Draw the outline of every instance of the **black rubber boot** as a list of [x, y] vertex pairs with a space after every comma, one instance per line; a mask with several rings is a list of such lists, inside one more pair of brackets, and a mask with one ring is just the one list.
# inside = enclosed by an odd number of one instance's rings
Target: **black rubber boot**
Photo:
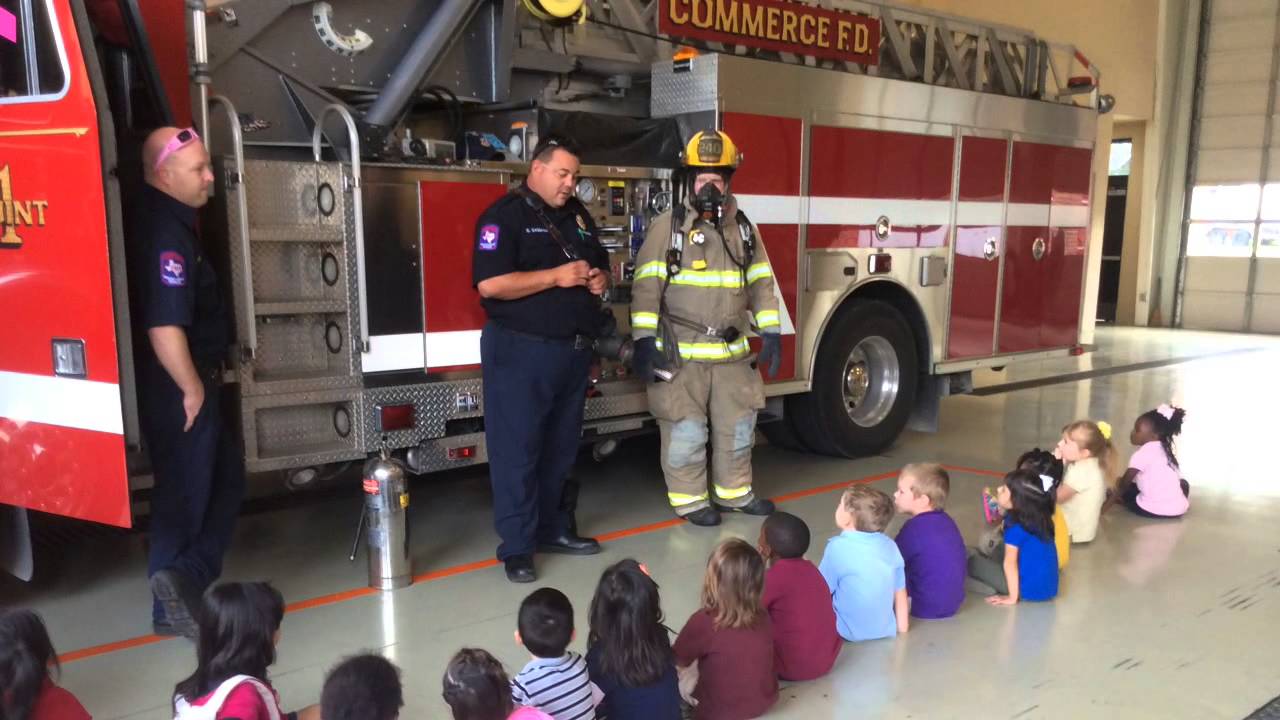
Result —
[[713, 508], [708, 506], [682, 516], [687, 521], [695, 526], [706, 527], [716, 526], [721, 524], [721, 519], [719, 513]]
[[756, 497], [747, 505], [736, 507], [717, 505], [717, 509], [726, 512], [737, 512], [749, 515], [758, 516], [766, 516], [772, 514], [776, 509], [775, 504], [770, 500], [764, 498]]

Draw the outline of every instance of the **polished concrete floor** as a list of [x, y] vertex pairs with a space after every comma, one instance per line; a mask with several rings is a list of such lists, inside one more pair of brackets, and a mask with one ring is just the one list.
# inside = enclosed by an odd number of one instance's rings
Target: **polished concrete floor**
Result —
[[[816, 536], [809, 557], [819, 559], [841, 485], [864, 478], [891, 492], [891, 473], [908, 461], [938, 461], [953, 467], [950, 511], [970, 541], [980, 531], [979, 493], [1027, 447], [1053, 445], [1063, 424], [1083, 416], [1109, 420], [1122, 444], [1136, 415], [1169, 399], [1189, 410], [1178, 456], [1194, 489], [1192, 512], [1180, 522], [1152, 522], [1113, 510], [1090, 546], [1074, 548], [1059, 597], [1051, 603], [992, 608], [973, 595], [953, 620], [915, 623], [907, 636], [844, 647], [833, 673], [818, 681], [787, 686], [769, 718], [1241, 718], [1280, 692], [1280, 480], [1270, 457], [1280, 411], [1280, 341], [1270, 338], [1170, 331], [1102, 330], [1095, 353], [977, 373], [975, 382], [992, 394], [946, 399], [938, 434], [907, 433], [885, 455], [851, 461], [801, 455], [762, 445], [756, 452], [756, 487], [808, 521]], [[486, 565], [496, 541], [489, 524], [489, 492], [483, 469], [418, 479], [413, 486], [413, 547], [417, 584], [393, 593], [363, 593], [365, 564], [346, 560], [359, 502], [355, 490], [329, 494], [243, 518], [226, 569], [226, 579], [270, 579], [292, 603], [272, 678], [288, 707], [316, 702], [325, 671], [346, 654], [374, 648], [404, 668], [407, 719], [448, 717], [438, 695], [444, 663], [459, 646], [485, 646], [516, 671], [527, 657], [511, 642], [518, 602], [531, 587], [508, 585], [499, 568]], [[61, 560], [29, 586], [0, 578], [0, 601], [34, 607], [43, 613], [65, 661], [62, 680], [97, 718], [166, 718], [171, 687], [194, 666], [189, 642], [150, 638], [143, 540], [137, 534], [90, 531], [61, 533]], [[705, 559], [719, 539], [736, 535], [755, 540], [759, 520], [731, 516], [719, 530], [669, 524], [653, 439], [636, 439], [602, 465], [584, 457], [578, 472], [584, 484], [580, 521], [584, 531], [607, 539], [603, 554], [589, 558], [539, 557], [539, 583], [565, 590], [577, 608], [581, 651], [587, 604], [601, 569], [627, 555], [645, 561], [660, 584], [669, 624], [677, 629], [695, 608]], [[1001, 392], [1001, 384], [1102, 369], [1113, 374]], [[1125, 365], [1176, 360], [1160, 367], [1125, 371]]]

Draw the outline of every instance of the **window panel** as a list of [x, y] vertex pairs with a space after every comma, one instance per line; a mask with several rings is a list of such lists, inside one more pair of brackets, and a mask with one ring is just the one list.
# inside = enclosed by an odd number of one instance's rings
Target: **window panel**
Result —
[[1193, 188], [1190, 216], [1190, 220], [1223, 221], [1251, 221], [1256, 220], [1261, 189], [1256, 183], [1242, 185], [1204, 185]]
[[1243, 257], [1251, 256], [1254, 225], [1249, 223], [1193, 222], [1188, 226], [1188, 235], [1187, 256]]
[[1133, 147], [1132, 141], [1128, 140], [1112, 141], [1110, 148], [1109, 163], [1109, 176], [1130, 176]]
[[1280, 183], [1273, 183], [1267, 185], [1264, 190], [1262, 198], [1261, 220], [1280, 220]]
[[1258, 257], [1280, 258], [1280, 223], [1264, 223], [1259, 224], [1259, 242], [1257, 253]]

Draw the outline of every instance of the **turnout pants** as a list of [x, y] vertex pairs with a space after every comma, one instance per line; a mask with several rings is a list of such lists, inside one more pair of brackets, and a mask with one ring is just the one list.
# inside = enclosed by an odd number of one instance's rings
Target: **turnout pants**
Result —
[[[245, 477], [241, 451], [223, 422], [215, 373], [202, 373], [206, 397], [190, 431], [183, 431], [185, 416], [182, 392], [165, 372], [153, 370], [144, 380], [144, 387], [140, 393], [141, 418], [153, 469], [154, 485], [151, 495], [148, 575], [167, 569], [179, 571], [201, 593], [220, 577], [224, 555], [229, 547], [245, 489]], [[153, 620], [162, 620], [165, 616], [158, 600], [153, 602]]]
[[[683, 516], [706, 507], [712, 502], [724, 507], [742, 507], [753, 501], [751, 457], [758, 410], [764, 407], [763, 381], [750, 363], [750, 358], [724, 363], [685, 362], [670, 382], [656, 382], [648, 386], [649, 409], [658, 420], [661, 436], [661, 463], [668, 490], [668, 499], [677, 515]], [[711, 470], [713, 487], [708, 492], [707, 451], [708, 440], [712, 449]]]
[[590, 347], [575, 347], [572, 341], [544, 339], [510, 331], [490, 321], [482, 331], [481, 346], [485, 417], [485, 432], [494, 502], [494, 526], [502, 541], [497, 550], [498, 559], [533, 553], [539, 540], [551, 540], [569, 530], [569, 513], [562, 501], [565, 482], [573, 466], [580, 442], [591, 352]]

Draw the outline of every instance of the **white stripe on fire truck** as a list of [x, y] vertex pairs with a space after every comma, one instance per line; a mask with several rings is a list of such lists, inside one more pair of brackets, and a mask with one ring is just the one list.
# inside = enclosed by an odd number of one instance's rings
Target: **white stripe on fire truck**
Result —
[[[950, 221], [950, 201], [933, 200], [818, 197], [743, 194], [736, 196], [741, 207], [755, 224], [798, 224], [807, 213], [807, 223], [834, 225], [874, 225], [882, 215], [898, 226], [947, 225]], [[1090, 219], [1088, 206], [1017, 203], [1009, 203], [1008, 226], [1046, 226], [1052, 223], [1054, 227], [1088, 227]], [[998, 202], [962, 201], [957, 204], [957, 224], [968, 226], [1000, 226], [1004, 220], [1004, 205]]]
[[431, 368], [466, 366], [480, 363], [480, 329], [473, 330], [425, 333], [413, 333], [390, 335], [375, 335], [370, 337], [370, 352], [362, 354], [362, 368], [365, 373], [412, 369], [423, 369], [429, 359]]
[[79, 379], [0, 371], [0, 417], [21, 422], [29, 422], [122, 435], [123, 429], [120, 390], [118, 384]]

